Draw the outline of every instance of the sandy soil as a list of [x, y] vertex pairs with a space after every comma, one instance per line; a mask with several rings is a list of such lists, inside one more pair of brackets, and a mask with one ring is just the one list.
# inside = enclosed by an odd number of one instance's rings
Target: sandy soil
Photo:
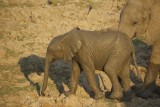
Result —
[[[125, 3], [125, 0], [49, 0], [49, 2], [46, 0], [0, 0], [0, 107], [77, 107], [131, 107], [160, 107], [160, 99], [158, 98], [142, 99], [138, 97], [133, 98], [133, 100], [129, 102], [121, 102], [116, 100], [112, 100], [107, 98], [99, 100], [93, 100], [93, 94], [88, 86], [88, 84], [84, 74], [82, 72], [76, 96], [72, 96], [68, 98], [64, 96], [63, 92], [69, 89], [67, 85], [70, 77], [70, 63], [65, 64], [63, 61], [57, 61], [52, 64], [50, 69], [50, 73], [48, 87], [46, 93], [46, 97], [39, 96], [39, 92], [42, 85], [43, 75], [44, 62], [44, 58], [47, 46], [51, 39], [56, 36], [64, 33], [72, 29], [77, 26], [82, 29], [89, 30], [103, 31], [108, 28], [117, 29], [119, 18], [120, 13]], [[141, 76], [144, 77], [145, 72], [148, 65], [148, 61], [150, 56], [151, 47], [142, 42], [138, 40], [134, 40], [135, 47], [136, 51], [138, 65], [140, 70], [143, 71]], [[96, 71], [96, 78], [100, 88], [104, 93], [110, 91], [112, 85], [111, 84], [109, 79], [104, 73], [100, 71]], [[157, 83], [160, 84], [159, 79], [157, 79]], [[131, 85], [135, 85], [132, 82]], [[131, 70], [133, 67], [131, 65]], [[133, 80], [135, 78], [132, 76]]]

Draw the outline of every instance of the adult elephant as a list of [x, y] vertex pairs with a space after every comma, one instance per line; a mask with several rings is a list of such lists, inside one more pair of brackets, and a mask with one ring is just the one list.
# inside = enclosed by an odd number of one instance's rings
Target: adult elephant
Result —
[[151, 95], [155, 88], [155, 84], [158, 73], [159, 70], [160, 72], [160, 0], [128, 0], [121, 13], [120, 17], [119, 30], [127, 34], [131, 39], [136, 36], [138, 36], [149, 45], [153, 45], [153, 48], [150, 59], [149, 64], [146, 75], [145, 76], [144, 82], [144, 86], [142, 90], [139, 95], [140, 96], [144, 98], [148, 98]]

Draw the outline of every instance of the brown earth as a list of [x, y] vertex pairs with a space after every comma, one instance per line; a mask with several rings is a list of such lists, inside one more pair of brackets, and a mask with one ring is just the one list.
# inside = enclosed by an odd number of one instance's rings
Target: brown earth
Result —
[[[160, 107], [160, 98], [148, 99], [142, 99], [138, 97], [133, 98], [133, 100], [129, 102], [122, 102], [105, 98], [107, 99], [95, 100], [93, 98], [93, 94], [89, 88], [87, 81], [83, 72], [81, 75], [79, 86], [77, 91], [77, 95], [66, 98], [62, 93], [68, 89], [67, 84], [69, 80], [70, 74], [70, 63], [66, 64], [61, 61], [57, 61], [52, 64], [50, 69], [50, 73], [48, 87], [46, 93], [46, 97], [40, 97], [39, 92], [42, 85], [43, 76], [44, 60], [46, 49], [48, 44], [52, 38], [56, 36], [64, 33], [78, 26], [80, 29], [91, 30], [103, 31], [108, 28], [117, 29], [119, 18], [120, 13], [125, 3], [125, 0], [49, 0], [49, 4], [47, 0], [0, 0], [0, 107], [76, 107], [74, 106], [83, 107], [151, 107]], [[136, 50], [137, 60], [139, 68], [142, 72], [142, 77], [144, 77], [144, 74], [148, 65], [148, 60], [150, 56], [151, 47], [148, 46], [144, 43], [137, 40], [133, 40]], [[100, 71], [96, 71], [96, 76], [99, 87], [103, 92], [110, 91], [111, 87], [110, 81], [104, 73]], [[131, 66], [131, 70], [135, 67]], [[159, 84], [159, 80], [156, 82]], [[132, 82], [131, 85], [135, 85]]]

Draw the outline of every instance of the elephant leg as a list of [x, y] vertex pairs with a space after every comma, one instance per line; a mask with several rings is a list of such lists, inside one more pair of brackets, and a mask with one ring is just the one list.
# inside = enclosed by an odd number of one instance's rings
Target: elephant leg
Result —
[[87, 78], [89, 85], [91, 89], [95, 94], [95, 98], [94, 96], [95, 99], [99, 99], [104, 97], [104, 95], [99, 89], [96, 82], [95, 71], [94, 64], [93, 66], [89, 65], [91, 66], [83, 65], [82, 64], [82, 69], [83, 69]]
[[121, 99], [123, 95], [122, 90], [122, 88], [118, 79], [117, 72], [116, 71], [120, 68], [117, 68], [117, 64], [119, 64], [114, 62], [116, 61], [112, 59], [111, 61], [110, 58], [104, 68], [105, 73], [107, 74], [111, 81], [112, 85], [112, 92], [110, 96], [110, 98], [115, 99]]
[[[120, 72], [122, 68], [123, 66], [124, 68], [124, 66], [128, 60], [130, 56], [130, 53], [125, 51], [122, 53], [123, 52], [118, 52], [112, 53], [108, 59], [104, 68], [104, 70], [110, 79], [112, 84], [112, 92], [110, 96], [110, 98], [117, 99], [121, 99], [123, 97], [123, 93], [121, 85], [118, 79], [118, 75]], [[130, 87], [126, 85], [126, 91], [127, 90], [128, 90], [127, 88]]]
[[144, 80], [145, 84], [146, 85], [150, 85], [151, 83], [155, 83], [158, 73], [158, 72], [160, 69], [160, 40], [156, 42], [155, 43], [153, 46], [153, 48], [150, 60], [148, 70], [147, 74], [146, 72], [145, 81]]
[[130, 58], [129, 58], [125, 65], [122, 69], [120, 73], [119, 72], [119, 76], [121, 80], [121, 82], [123, 89], [124, 96], [123, 96], [122, 100], [127, 101], [131, 100], [133, 95], [133, 91], [132, 93], [130, 83], [131, 82], [130, 77]]
[[158, 76], [158, 72], [160, 68], [160, 66], [151, 62], [149, 64], [148, 70], [145, 76], [144, 84], [146, 87], [153, 86], [155, 84], [157, 76]]
[[144, 83], [144, 87], [143, 91], [140, 92], [139, 96], [143, 97], [144, 98], [148, 98], [153, 92], [155, 88], [155, 85], [156, 79], [158, 75], [158, 73], [160, 69], [160, 40], [156, 42], [155, 43], [153, 46], [153, 48], [149, 64], [147, 72], [145, 76]]
[[72, 71], [69, 85], [69, 91], [65, 92], [64, 94], [67, 96], [71, 95], [76, 93], [77, 88], [80, 75], [80, 69], [78, 64], [76, 60], [73, 58], [72, 63]]
[[110, 64], [107, 64], [105, 68], [104, 69], [105, 73], [107, 74], [111, 81], [112, 85], [112, 92], [110, 96], [110, 98], [114, 99], [118, 99], [122, 98], [123, 94], [122, 92], [122, 88], [120, 84], [116, 73], [114, 69], [115, 68], [110, 68]]
[[123, 91], [126, 92], [130, 91], [130, 81], [129, 72], [129, 68], [128, 67], [123, 69], [125, 71], [119, 73], [123, 73], [119, 76], [121, 79], [122, 83]]

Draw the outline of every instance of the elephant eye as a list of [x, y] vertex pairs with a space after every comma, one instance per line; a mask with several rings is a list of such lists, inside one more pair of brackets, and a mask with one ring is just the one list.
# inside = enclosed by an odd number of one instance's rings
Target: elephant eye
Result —
[[141, 23], [138, 21], [132, 21], [131, 23], [133, 26], [139, 24]]
[[132, 21], [130, 21], [132, 25], [136, 25], [141, 23], [141, 19], [139, 18], [137, 18], [133, 17], [135, 18], [130, 20]]
[[134, 25], [138, 24], [138, 22], [132, 22], [132, 25]]

